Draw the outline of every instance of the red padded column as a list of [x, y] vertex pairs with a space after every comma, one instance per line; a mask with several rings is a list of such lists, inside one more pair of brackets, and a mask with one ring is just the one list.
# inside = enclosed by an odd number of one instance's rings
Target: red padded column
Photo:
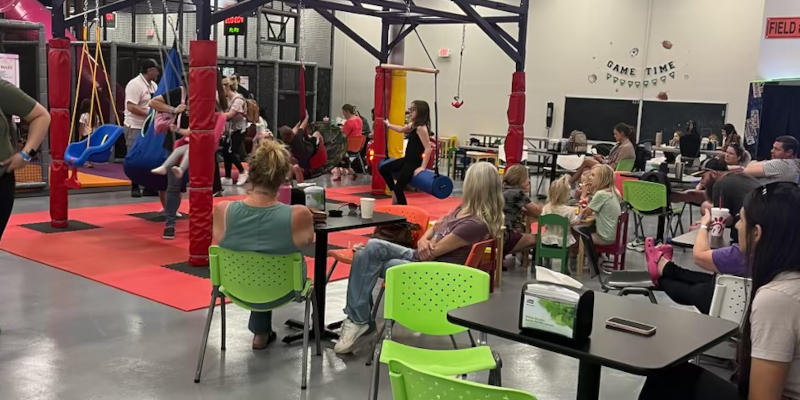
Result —
[[69, 48], [70, 40], [65, 38], [49, 40], [48, 61], [48, 86], [51, 121], [49, 138], [50, 142], [51, 160], [49, 173], [50, 181], [50, 206], [51, 226], [55, 228], [66, 228], [68, 224], [68, 190], [65, 184], [68, 177], [68, 169], [64, 159], [65, 151], [69, 141], [70, 111], [70, 55]]
[[212, 184], [215, 166], [214, 155], [217, 145], [214, 134], [216, 119], [215, 109], [216, 99], [217, 65], [217, 41], [191, 41], [189, 55], [189, 105], [192, 109], [189, 114], [190, 130], [189, 153], [190, 157], [189, 176], [189, 199], [190, 203], [189, 236], [189, 264], [193, 266], [208, 266], [208, 249], [212, 241], [212, 215], [213, 201]]
[[374, 156], [372, 163], [372, 179], [371, 190], [372, 194], [385, 194], [386, 186], [385, 181], [377, 170], [378, 163], [386, 157], [386, 128], [383, 121], [387, 118], [384, 111], [388, 109], [388, 104], [384, 104], [391, 98], [391, 76], [389, 71], [386, 71], [379, 67], [376, 67], [375, 85], [374, 94], [374, 112], [375, 116], [373, 142], [372, 149]]
[[522, 160], [522, 153], [524, 138], [524, 130], [526, 99], [525, 94], [525, 72], [520, 71], [513, 73], [511, 94], [509, 101], [508, 116], [509, 126], [506, 140], [504, 146], [506, 158], [506, 162], [508, 166], [520, 163]]

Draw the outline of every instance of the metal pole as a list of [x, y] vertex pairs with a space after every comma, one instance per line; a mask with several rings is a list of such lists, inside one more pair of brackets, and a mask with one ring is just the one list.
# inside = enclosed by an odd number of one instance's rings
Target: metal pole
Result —
[[167, 15], [168, 9], [164, 9], [163, 11], [162, 20], [162, 45], [164, 46], [168, 45], [166, 44], [167, 34], [167, 24], [168, 26], [167, 19]]
[[[103, 36], [102, 40], [108, 40], [107, 29], [107, 25], [106, 21], [103, 16], [98, 16], [98, 20], [99, 19], [103, 21]], [[107, 2], [106, 0], [102, 0], [102, 6], [106, 6]], [[100, 41], [100, 38], [96, 39]]]
[[313, 115], [315, 120], [316, 119], [317, 113], [317, 107], [318, 85], [318, 71], [319, 67], [318, 66], [314, 66], [314, 71], [313, 75], [314, 79], [314, 90], [313, 97], [314, 101], [312, 105], [312, 117]]
[[261, 50], [261, 19], [263, 16], [262, 12], [262, 8], [260, 5], [257, 9], [256, 18], [256, 42], [255, 40], [256, 48], [256, 73], [254, 91], [256, 100], [260, 103], [261, 102], [260, 93], [260, 85], [261, 67], [260, 63], [261, 55], [260, 48]]
[[[39, 101], [45, 108], [49, 108], [48, 89], [47, 50], [45, 38], [46, 34], [43, 24], [38, 24], [38, 45], [36, 54], [38, 70], [38, 76], [36, 89], [38, 93]], [[47, 187], [49, 180], [50, 153], [49, 144], [49, 138], [47, 138], [41, 143], [40, 154], [42, 179], [43, 184]]]
[[184, 44], [183, 40], [184, 38], [184, 34], [183, 29], [184, 31], [183, 16], [183, 9], [184, 5], [183, 1], [178, 2], [177, 20], [178, 42], [185, 48]]
[[274, 65], [275, 65], [274, 74], [274, 92], [272, 93], [273, 99], [273, 112], [272, 119], [274, 126], [277, 131], [278, 123], [278, 105], [279, 95], [278, 97], [279, 87], [280, 64], [277, 60]]
[[[117, 44], [114, 40], [110, 44], [110, 84], [112, 92], [109, 96], [113, 96], [115, 100], [114, 104], [119, 104], [120, 101], [125, 101], [122, 99], [116, 98], [117, 77], [118, 71], [118, 57]], [[116, 121], [116, 117], [113, 109], [113, 105], [111, 105], [110, 120], [112, 124], [122, 124], [123, 121]]]
[[298, 46], [295, 50], [295, 61], [300, 61], [300, 34], [301, 36], [300, 27], [300, 17], [298, 14], [298, 17], [295, 17], [294, 21], [294, 42], [299, 45]]
[[134, 3], [131, 7], [131, 35], [132, 33], [131, 43], [136, 43], [136, 7]]

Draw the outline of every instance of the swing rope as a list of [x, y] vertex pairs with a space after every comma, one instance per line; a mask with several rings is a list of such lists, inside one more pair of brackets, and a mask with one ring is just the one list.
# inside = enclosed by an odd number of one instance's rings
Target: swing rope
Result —
[[[463, 59], [465, 48], [466, 24], [462, 24], [462, 40], [460, 52], [459, 64], [458, 77], [457, 90], [457, 94], [454, 98], [455, 102], [459, 103], [460, 99], [460, 94], [462, 73]], [[460, 107], [460, 104], [456, 107]]]

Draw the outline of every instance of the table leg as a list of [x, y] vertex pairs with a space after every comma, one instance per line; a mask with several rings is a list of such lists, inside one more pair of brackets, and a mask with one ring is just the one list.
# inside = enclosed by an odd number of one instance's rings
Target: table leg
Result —
[[577, 392], [577, 400], [597, 400], [599, 395], [601, 368], [600, 364], [593, 364], [582, 360], [579, 364], [578, 389]]
[[658, 219], [657, 231], [657, 235], [656, 240], [662, 243], [665, 243], [664, 238], [664, 231], [668, 228], [664, 225], [666, 225], [666, 218], [663, 216], [659, 216]]
[[585, 251], [584, 244], [583, 240], [578, 240], [579, 247], [578, 248], [577, 261], [577, 265], [578, 269], [577, 274], [580, 278], [581, 277], [583, 276], [583, 272], [585, 265], [584, 266], [585, 260]]
[[550, 184], [551, 184], [556, 181], [557, 171], [557, 154], [552, 154], [551, 172], [550, 175]]
[[[314, 274], [313, 278], [314, 284], [314, 293], [317, 305], [318, 320], [322, 326], [314, 326], [310, 333], [312, 339], [318, 330], [323, 331], [321, 339], [338, 339], [338, 334], [328, 330], [325, 327], [326, 287], [328, 234], [325, 232], [316, 233], [316, 238], [314, 264]], [[284, 337], [283, 342], [288, 343], [298, 340], [302, 340], [302, 332]], [[303, 322], [291, 319], [286, 321], [287, 326], [302, 330]]]

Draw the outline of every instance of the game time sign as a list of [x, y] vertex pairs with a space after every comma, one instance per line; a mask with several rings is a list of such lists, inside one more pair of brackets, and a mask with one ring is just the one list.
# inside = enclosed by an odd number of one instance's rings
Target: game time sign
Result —
[[239, 16], [235, 16], [224, 19], [224, 36], [244, 36], [246, 31], [246, 18]]

